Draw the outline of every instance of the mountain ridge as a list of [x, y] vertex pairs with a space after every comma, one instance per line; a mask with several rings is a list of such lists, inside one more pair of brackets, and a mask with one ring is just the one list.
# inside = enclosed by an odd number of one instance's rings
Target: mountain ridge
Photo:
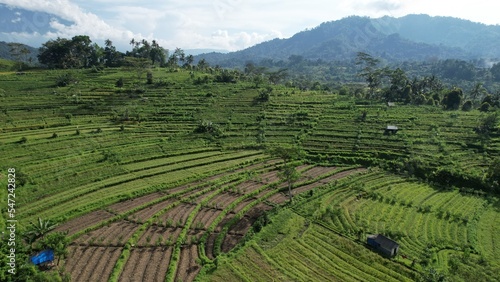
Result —
[[417, 61], [437, 59], [459, 59], [466, 60], [482, 58], [489, 59], [500, 58], [500, 49], [496, 48], [500, 43], [500, 25], [487, 25], [457, 18], [413, 14], [398, 18], [388, 17], [374, 18], [351, 16], [339, 20], [325, 22], [314, 28], [301, 31], [286, 39], [273, 39], [242, 50], [225, 54], [211, 53], [198, 55], [197, 59], [205, 59], [211, 64], [216, 64], [226, 67], [234, 67], [241, 66], [248, 61], [258, 62], [265, 59], [280, 60], [286, 60], [292, 55], [298, 55], [310, 60], [352, 60], [358, 52], [366, 52], [389, 61]]

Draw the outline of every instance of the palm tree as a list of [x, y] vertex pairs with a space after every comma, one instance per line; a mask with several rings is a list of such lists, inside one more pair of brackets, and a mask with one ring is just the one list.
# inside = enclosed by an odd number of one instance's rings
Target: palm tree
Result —
[[202, 59], [198, 62], [197, 66], [199, 70], [204, 70], [208, 68], [209, 66], [209, 65], [205, 59], [204, 58]]
[[47, 233], [55, 228], [57, 224], [53, 223], [49, 220], [44, 220], [40, 218], [38, 218], [38, 222], [36, 224], [32, 222], [30, 222], [30, 224], [29, 228], [24, 234], [24, 235], [29, 243], [32, 243], [37, 240], [44, 237]]
[[184, 66], [189, 69], [194, 61], [194, 56], [190, 54], [191, 55], [186, 56], [185, 59], [185, 64]]
[[482, 96], [486, 93], [486, 89], [483, 87], [482, 83], [478, 82], [479, 83], [476, 83], [474, 87], [471, 91], [471, 95], [474, 102], [481, 100]]

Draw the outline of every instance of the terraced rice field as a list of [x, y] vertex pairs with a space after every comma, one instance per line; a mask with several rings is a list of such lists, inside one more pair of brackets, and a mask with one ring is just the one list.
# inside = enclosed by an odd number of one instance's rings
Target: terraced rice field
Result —
[[[284, 202], [267, 202], [272, 196], [281, 194], [280, 189], [284, 187], [276, 176], [278, 162], [271, 160], [220, 174], [173, 188], [117, 203], [92, 213], [94, 221], [86, 224], [91, 214], [80, 217], [84, 223], [79, 230], [73, 222], [79, 222], [77, 218], [59, 226], [57, 230], [63, 231], [67, 230], [74, 235], [71, 250], [83, 254], [68, 257], [66, 263], [74, 281], [83, 281], [85, 273], [91, 273], [95, 267], [106, 269], [100, 277], [110, 278], [109, 266], [101, 266], [93, 264], [84, 265], [80, 263], [82, 255], [98, 256], [112, 256], [106, 252], [114, 254], [112, 263], [120, 281], [146, 281], [151, 274], [146, 269], [157, 266], [154, 280], [163, 280], [171, 274], [175, 280], [192, 281], [202, 267], [199, 258], [200, 252], [208, 259], [214, 259], [217, 255], [231, 251], [252, 227], [253, 223], [265, 212], [271, 210], [275, 204], [283, 204]], [[305, 192], [333, 181], [333, 177], [340, 179], [349, 175], [359, 173], [359, 169], [353, 168], [321, 167], [307, 165], [298, 168], [303, 170], [302, 177], [295, 186], [295, 191]], [[121, 253], [120, 258], [115, 257], [117, 250]], [[101, 264], [110, 264], [103, 259]], [[94, 217], [99, 215], [107, 215], [104, 217]], [[167, 263], [169, 267], [161, 267]]]
[[[34, 71], [22, 76], [7, 74], [0, 76], [0, 183], [4, 185], [7, 168], [16, 167], [16, 215], [22, 230], [41, 217], [59, 223], [55, 231], [66, 231], [71, 240], [68, 257], [61, 263], [74, 281], [190, 281], [196, 278], [215, 281], [230, 280], [402, 281], [419, 279], [430, 268], [465, 279], [472, 273], [486, 282], [500, 265], [498, 199], [474, 188], [473, 180], [482, 180], [492, 160], [500, 155], [499, 137], [493, 136], [485, 143], [474, 130], [485, 115], [475, 110], [469, 112], [447, 111], [431, 106], [414, 107], [408, 106], [388, 107], [381, 103], [361, 104], [354, 98], [326, 91], [305, 91], [274, 84], [269, 102], [256, 101], [260, 90], [251, 82], [194, 84], [194, 77], [205, 75], [213, 79], [217, 72], [152, 70], [157, 81], [152, 85], [137, 84], [133, 70], [107, 69], [97, 73], [88, 70]], [[288, 205], [287, 185], [277, 176], [283, 161], [269, 155], [266, 148], [291, 144], [304, 149], [305, 155], [298, 169], [302, 176], [293, 186], [295, 201]], [[366, 250], [362, 237], [372, 233], [383, 233], [400, 241], [402, 257], [388, 261]], [[428, 179], [457, 172], [464, 177], [452, 183], [424, 183], [403, 176], [418, 172], [422, 164], [431, 170]], [[67, 87], [56, 87], [53, 82], [64, 72], [72, 72], [81, 81]], [[220, 131], [220, 135], [196, 131], [203, 121], [211, 121]], [[396, 135], [384, 135], [384, 128], [390, 124], [396, 125], [401, 129]], [[123, 76], [126, 87], [116, 88], [115, 81]], [[272, 220], [265, 226], [260, 226], [265, 218]], [[0, 227], [5, 228], [5, 217], [1, 217]], [[4, 191], [0, 203], [6, 207]], [[359, 120], [364, 111], [367, 119]]]

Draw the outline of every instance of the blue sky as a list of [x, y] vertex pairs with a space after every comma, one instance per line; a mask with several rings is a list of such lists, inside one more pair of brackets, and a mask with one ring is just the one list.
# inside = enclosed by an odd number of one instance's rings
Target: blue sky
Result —
[[452, 16], [488, 24], [500, 24], [500, 18], [497, 13], [500, 7], [500, 2], [489, 0], [461, 1], [435, 0], [329, 0], [288, 1], [268, 0], [151, 0], [147, 1], [127, 0], [0, 0], [3, 7], [0, 11], [0, 40], [21, 42], [37, 47], [43, 42], [59, 37], [70, 37], [81, 34], [90, 35], [93, 41], [103, 45], [105, 39], [111, 39], [120, 50], [127, 50], [130, 39], [155, 39], [164, 47], [170, 49], [177, 47], [185, 49], [215, 49], [232, 51], [243, 49], [274, 38], [286, 38], [307, 28], [312, 28], [323, 22], [335, 20], [352, 15], [379, 17], [386, 15], [398, 17], [410, 14], [419, 14], [423, 13], [435, 16]]

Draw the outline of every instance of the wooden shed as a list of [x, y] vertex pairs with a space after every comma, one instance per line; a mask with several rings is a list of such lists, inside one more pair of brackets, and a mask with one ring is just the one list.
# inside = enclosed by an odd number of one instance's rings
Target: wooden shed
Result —
[[377, 235], [369, 235], [367, 239], [367, 244], [383, 255], [391, 258], [397, 255], [399, 248], [399, 244], [392, 240], [380, 234], [375, 234]]

